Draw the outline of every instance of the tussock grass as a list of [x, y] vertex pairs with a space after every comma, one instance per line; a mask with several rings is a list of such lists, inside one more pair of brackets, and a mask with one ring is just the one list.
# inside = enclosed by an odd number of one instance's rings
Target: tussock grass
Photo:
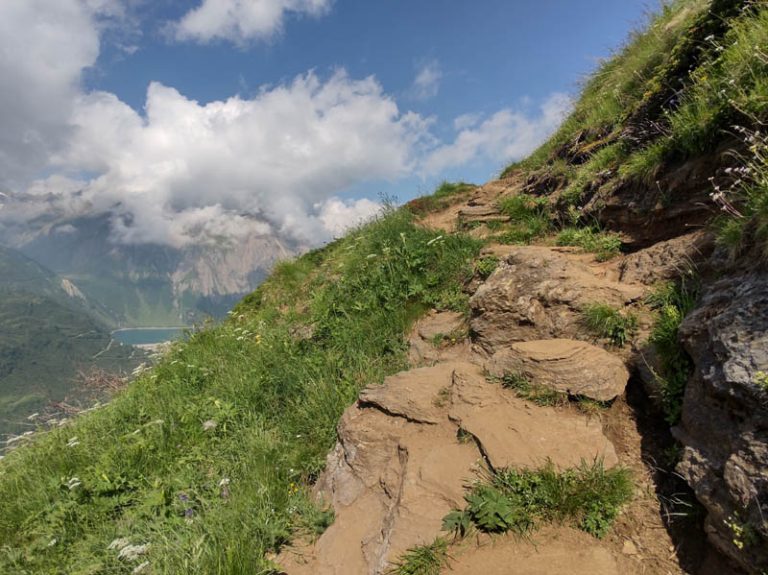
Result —
[[547, 199], [524, 194], [519, 194], [503, 198], [499, 202], [499, 208], [502, 213], [509, 217], [509, 221], [498, 238], [502, 243], [515, 244], [527, 244], [551, 230], [551, 225]]
[[408, 202], [407, 207], [413, 214], [421, 216], [444, 209], [460, 199], [470, 192], [476, 189], [476, 185], [464, 182], [455, 182], [455, 183], [443, 181], [435, 190], [431, 195], [423, 196]]
[[443, 567], [447, 566], [449, 562], [448, 549], [448, 542], [441, 538], [437, 538], [433, 543], [426, 545], [418, 546], [407, 550], [399, 560], [395, 566], [389, 571], [389, 575], [439, 575]]
[[654, 375], [661, 391], [662, 404], [667, 421], [674, 426], [681, 417], [683, 397], [688, 379], [693, 371], [693, 362], [683, 347], [679, 339], [679, 328], [683, 320], [695, 307], [699, 292], [698, 282], [690, 279], [686, 282], [669, 282], [659, 285], [647, 299], [647, 303], [656, 310], [656, 317], [649, 340], [656, 350], [661, 361], [661, 372]]
[[625, 312], [606, 304], [595, 303], [587, 306], [582, 312], [584, 326], [592, 333], [598, 337], [607, 339], [611, 344], [622, 348], [637, 331], [637, 317], [629, 312]]
[[[255, 574], [272, 572], [266, 556], [298, 533], [320, 533], [333, 516], [311, 504], [307, 486], [318, 474], [335, 439], [335, 428], [342, 411], [354, 401], [360, 388], [406, 366], [404, 336], [412, 321], [445, 293], [454, 293], [473, 273], [472, 262], [480, 249], [478, 243], [463, 236], [441, 236], [413, 225], [409, 212], [389, 210], [386, 215], [335, 243], [277, 267], [270, 279], [236, 308], [227, 322], [192, 335], [188, 342], [177, 344], [164, 360], [106, 406], [62, 428], [40, 433], [31, 445], [11, 452], [0, 464], [0, 573], [129, 573], [146, 560], [153, 574]], [[135, 547], [129, 560], [109, 544], [123, 538]]]
[[598, 261], [605, 261], [619, 255], [622, 243], [620, 235], [610, 232], [601, 231], [593, 227], [568, 227], [561, 230], [556, 237], [555, 241], [558, 246], [572, 246], [579, 247], [588, 252], [594, 253]]
[[443, 529], [464, 536], [473, 528], [490, 533], [512, 532], [523, 536], [543, 523], [567, 521], [597, 538], [605, 537], [622, 508], [631, 498], [633, 488], [629, 470], [622, 468], [605, 469], [601, 461], [590, 463], [583, 461], [579, 467], [559, 472], [551, 462], [537, 470], [504, 469], [491, 473], [473, 486], [465, 497], [467, 504], [464, 510], [452, 511], [444, 520]]

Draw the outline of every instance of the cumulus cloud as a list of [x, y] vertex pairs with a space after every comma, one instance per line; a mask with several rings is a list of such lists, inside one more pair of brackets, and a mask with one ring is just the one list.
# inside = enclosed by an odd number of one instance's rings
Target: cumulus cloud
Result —
[[488, 159], [499, 162], [516, 160], [524, 157], [545, 141], [548, 136], [557, 128], [572, 108], [572, 100], [568, 95], [558, 93], [549, 97], [540, 107], [537, 114], [532, 116], [523, 112], [506, 109], [499, 111], [480, 123], [475, 122], [469, 123], [466, 117], [460, 118], [455, 124], [460, 130], [452, 143], [439, 146], [425, 158], [422, 168], [425, 173], [434, 174], [446, 169], [467, 164], [480, 158]]
[[[86, 204], [93, 210], [115, 212], [114, 233], [118, 241], [132, 243], [149, 242], [179, 245], [199, 239], [202, 232], [218, 235], [230, 228], [233, 236], [244, 221], [237, 215], [248, 214], [270, 223], [275, 232], [303, 241], [322, 239], [342, 229], [345, 216], [354, 224], [373, 209], [373, 202], [346, 204], [331, 197], [362, 182], [397, 179], [414, 172], [413, 151], [427, 135], [428, 123], [416, 114], [402, 113], [374, 78], [355, 80], [340, 70], [324, 81], [312, 72], [247, 99], [235, 97], [202, 105], [159, 83], [150, 84], [145, 105], [146, 117], [141, 116], [111, 93], [97, 92], [80, 96], [72, 116], [73, 129], [68, 145], [52, 157], [59, 170], [73, 174], [88, 172], [98, 176], [85, 180], [45, 180], [35, 183], [38, 195], [57, 187], [69, 190], [62, 195], [76, 211]], [[219, 220], [217, 231], [201, 225], [204, 220]], [[71, 189], [79, 189], [79, 202], [71, 204]]]
[[[81, 216], [105, 216], [111, 224], [112, 241], [131, 244], [154, 243], [182, 247], [193, 243], [231, 241], [253, 234], [273, 234], [303, 245], [322, 242], [369, 217], [380, 208], [376, 201], [344, 199], [360, 185], [430, 174], [481, 160], [509, 160], [527, 153], [555, 128], [571, 105], [568, 98], [559, 94], [549, 99], [533, 115], [507, 109], [486, 118], [470, 114], [455, 120], [456, 140], [442, 144], [431, 134], [431, 119], [401, 110], [374, 77], [354, 79], [341, 69], [325, 78], [311, 71], [285, 83], [261, 89], [255, 96], [200, 103], [159, 82], [149, 85], [143, 110], [138, 112], [107, 91], [84, 92], [80, 75], [97, 61], [103, 31], [124, 15], [119, 0], [1, 0], [0, 9], [0, 126], [0, 187], [10, 194], [0, 196], [0, 227], [30, 239], [26, 222], [71, 231], [69, 219]], [[277, 27], [286, 10], [318, 14], [330, 4], [324, 0], [265, 0], [263, 8], [278, 6]], [[426, 63], [415, 83], [425, 94], [436, 93], [441, 75], [438, 62]], [[259, 2], [222, 2], [232, 9], [226, 15], [253, 8]], [[234, 37], [242, 39], [253, 36], [243, 28]], [[239, 19], [248, 30], [257, 30], [245, 17]], [[199, 9], [216, 4], [206, 0]]]
[[204, 43], [216, 40], [227, 40], [241, 45], [253, 40], [269, 39], [282, 30], [286, 13], [305, 14], [317, 16], [327, 13], [333, 0], [203, 0], [202, 4], [186, 14], [171, 27], [176, 39], [180, 41], [196, 41]]
[[93, 65], [99, 55], [99, 36], [97, 18], [120, 14], [119, 4], [108, 0], [3, 0], [0, 4], [0, 76], [2, 83], [0, 96], [0, 187], [10, 187], [18, 184], [44, 167], [51, 153], [66, 142], [70, 132], [68, 123], [79, 88], [80, 77], [83, 69]]
[[442, 71], [438, 60], [431, 60], [422, 64], [418, 70], [411, 89], [411, 94], [415, 99], [422, 100], [426, 100], [434, 97], [439, 93], [440, 82], [442, 78]]

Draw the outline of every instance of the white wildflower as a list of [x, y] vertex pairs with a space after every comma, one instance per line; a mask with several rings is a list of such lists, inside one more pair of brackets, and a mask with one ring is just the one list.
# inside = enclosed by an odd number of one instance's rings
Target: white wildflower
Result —
[[67, 444], [67, 447], [71, 448], [76, 446], [80, 444], [80, 442], [77, 437], [73, 437], [71, 438], [70, 438]]
[[230, 483], [230, 479], [225, 477], [221, 479], [218, 485], [221, 487], [228, 486]]
[[25, 418], [29, 421], [33, 421], [39, 417], [39, 413], [36, 412]]
[[218, 424], [217, 423], [216, 421], [212, 420], [206, 420], [202, 425], [204, 431], [210, 431], [216, 428]]
[[110, 543], [107, 548], [108, 550], [112, 550], [116, 549], [121, 550], [126, 547], [130, 545], [130, 540], [127, 538], [117, 538]]
[[145, 571], [146, 571], [150, 563], [149, 561], [145, 561], [139, 565], [132, 570], [132, 575], [136, 575]]
[[74, 490], [82, 484], [79, 478], [77, 477], [74, 477], [70, 478], [66, 485], [70, 491]]
[[148, 544], [142, 544], [140, 545], [128, 545], [121, 549], [118, 555], [118, 559], [122, 559], [124, 560], [131, 561], [135, 560], [144, 555], [149, 551], [150, 545]]
[[52, 547], [56, 545], [58, 541], [57, 538], [52, 538], [47, 545], [48, 548]]

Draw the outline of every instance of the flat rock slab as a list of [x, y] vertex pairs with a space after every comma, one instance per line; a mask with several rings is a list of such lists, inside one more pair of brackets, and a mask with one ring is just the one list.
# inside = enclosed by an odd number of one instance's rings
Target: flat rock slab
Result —
[[601, 348], [582, 341], [563, 339], [549, 339], [515, 343], [495, 353], [486, 365], [487, 371], [494, 376], [501, 377], [506, 374], [521, 375], [534, 384], [543, 385], [560, 392], [576, 396], [582, 396], [601, 401], [610, 401], [623, 394], [629, 378], [629, 372], [620, 358]]
[[535, 575], [618, 575], [620, 570], [611, 552], [590, 536], [567, 528], [549, 528], [533, 535], [533, 541], [516, 540], [511, 537], [498, 538], [483, 546], [468, 550], [457, 556], [445, 572], [454, 575]]
[[449, 415], [461, 428], [475, 437], [483, 454], [494, 469], [510, 467], [521, 468], [538, 468], [550, 460], [557, 468], [564, 469], [578, 466], [583, 461], [590, 462], [601, 458], [607, 468], [618, 464], [618, 457], [612, 444], [603, 434], [600, 422], [572, 411], [534, 406], [514, 396], [513, 392], [504, 389], [499, 385], [480, 381], [475, 377], [455, 377], [453, 401]]
[[[439, 361], [457, 359], [469, 355], [469, 343], [466, 333], [468, 326], [464, 314], [453, 312], [440, 312], [432, 311], [416, 323], [409, 337], [409, 363], [414, 366], [432, 365]], [[436, 341], [441, 336], [463, 336], [460, 340], [444, 342]]]

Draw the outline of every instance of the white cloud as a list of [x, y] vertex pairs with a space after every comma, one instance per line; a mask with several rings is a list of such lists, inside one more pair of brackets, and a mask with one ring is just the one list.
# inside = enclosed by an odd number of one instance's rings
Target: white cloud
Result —
[[335, 237], [339, 237], [349, 230], [368, 221], [380, 212], [383, 207], [380, 203], [365, 199], [345, 201], [335, 197], [315, 206], [319, 211], [319, 218], [325, 229]]
[[489, 159], [496, 162], [506, 162], [522, 158], [539, 146], [559, 125], [572, 108], [572, 101], [569, 96], [562, 94], [553, 94], [541, 106], [537, 114], [532, 117], [528, 114], [508, 109], [501, 110], [479, 124], [467, 124], [461, 121], [457, 125], [468, 126], [460, 130], [454, 142], [440, 146], [427, 155], [422, 164], [422, 172], [429, 174], [436, 174], [446, 169], [461, 166], [482, 159]]
[[476, 126], [480, 121], [483, 115], [476, 113], [467, 113], [459, 116], [455, 118], [453, 124], [455, 130], [459, 131]]
[[411, 89], [411, 94], [415, 99], [422, 100], [426, 100], [434, 97], [439, 93], [440, 82], [442, 78], [442, 71], [439, 62], [435, 60], [431, 60], [422, 64], [418, 70]]
[[[86, 203], [93, 210], [124, 214], [113, 219], [115, 238], [128, 243], [151, 242], [179, 245], [199, 239], [201, 232], [219, 235], [227, 226], [234, 231], [243, 221], [235, 216], [248, 213], [270, 222], [277, 232], [302, 241], [318, 241], [341, 229], [343, 217], [356, 224], [360, 215], [368, 215], [374, 203], [345, 204], [328, 198], [362, 182], [397, 178], [414, 173], [413, 152], [427, 132], [427, 122], [414, 113], [403, 114], [372, 77], [355, 81], [339, 70], [324, 82], [312, 72], [259, 94], [252, 99], [231, 98], [202, 105], [156, 82], [148, 88], [144, 119], [113, 95], [99, 91], [78, 98], [73, 116], [74, 129], [68, 146], [52, 157], [61, 172], [74, 174], [92, 171], [97, 177], [67, 186], [69, 203], [73, 186], [81, 190], [74, 210]], [[223, 222], [217, 230], [199, 224], [205, 218]], [[47, 180], [34, 185], [41, 190], [53, 185]]]
[[241, 45], [253, 40], [269, 39], [282, 30], [284, 20], [286, 13], [306, 14], [316, 17], [327, 12], [331, 8], [332, 0], [203, 0], [202, 4], [185, 15], [172, 27], [176, 39], [182, 41], [195, 41], [206, 43], [215, 40], [227, 40]]
[[79, 88], [81, 71], [95, 63], [99, 53], [98, 17], [119, 15], [119, 6], [110, 0], [1, 0], [0, 8], [0, 115], [0, 186], [10, 186], [17, 184], [44, 167], [51, 152], [65, 143], [69, 135], [68, 123]]

